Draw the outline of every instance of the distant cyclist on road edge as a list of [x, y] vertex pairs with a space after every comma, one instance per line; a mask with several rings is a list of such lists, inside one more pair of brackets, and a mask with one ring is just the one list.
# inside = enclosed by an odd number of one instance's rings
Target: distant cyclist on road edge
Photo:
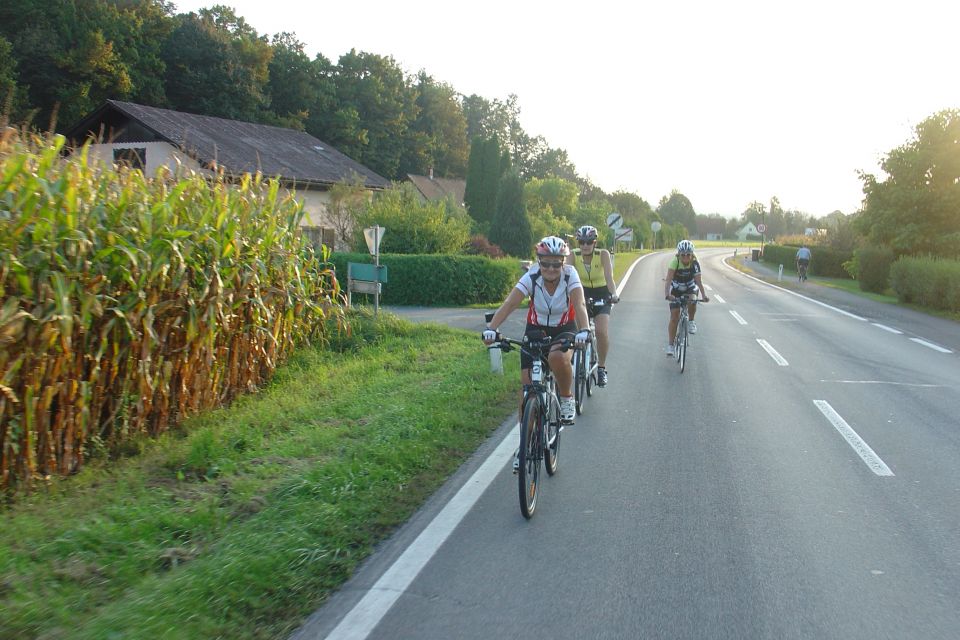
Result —
[[[704, 302], [710, 301], [703, 288], [700, 264], [694, 253], [694, 244], [689, 240], [684, 239], [678, 243], [676, 254], [669, 264], [665, 282], [665, 297], [670, 303], [670, 309], [671, 313], [668, 328], [668, 343], [666, 349], [667, 356], [673, 356], [677, 329], [680, 313], [680, 303], [676, 301], [676, 297], [685, 294], [691, 294], [695, 297], [699, 294]], [[697, 331], [697, 326], [694, 319], [698, 305], [693, 304], [688, 307], [689, 319], [689, 333], [694, 335]]]
[[[810, 263], [812, 258], [812, 254], [809, 248], [804, 243], [796, 254], [796, 268], [797, 266], [798, 279], [806, 280], [806, 272], [809, 268]], [[801, 267], [803, 267], [805, 271], [801, 272]]]
[[608, 383], [608, 375], [605, 364], [609, 346], [609, 324], [612, 304], [618, 302], [610, 252], [605, 249], [597, 250], [598, 232], [595, 226], [585, 225], [577, 229], [576, 236], [579, 248], [574, 249], [568, 261], [575, 268], [584, 288], [584, 297], [587, 301], [591, 300], [606, 299], [607, 303], [600, 307], [590, 306], [587, 311], [595, 316], [595, 324], [598, 356], [597, 385], [603, 388]]
[[[498, 328], [526, 297], [530, 297], [525, 335], [542, 331], [552, 338], [567, 334], [574, 337], [575, 345], [583, 346], [589, 338], [589, 320], [584, 301], [583, 288], [575, 269], [563, 262], [570, 252], [567, 243], [559, 237], [547, 236], [536, 245], [537, 262], [520, 279], [491, 319], [482, 335], [485, 344], [490, 345], [499, 339]], [[557, 344], [548, 356], [548, 364], [554, 375], [559, 390], [561, 421], [566, 424], [572, 424], [576, 416], [571, 359]], [[521, 380], [524, 385], [531, 383], [532, 358], [521, 351]]]

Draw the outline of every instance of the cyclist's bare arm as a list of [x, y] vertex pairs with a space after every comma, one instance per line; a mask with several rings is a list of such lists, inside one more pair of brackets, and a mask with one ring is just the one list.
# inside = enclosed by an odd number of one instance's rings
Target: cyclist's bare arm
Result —
[[704, 302], [709, 302], [709, 298], [706, 294], [706, 291], [702, 281], [702, 275], [698, 274], [694, 276], [695, 282], [700, 292], [701, 298]]
[[604, 272], [606, 286], [611, 296], [616, 296], [616, 285], [613, 274], [612, 260], [609, 251], [605, 250], [602, 250], [601, 255], [601, 259]]
[[584, 292], [582, 288], [575, 288], [570, 293], [570, 300], [574, 307], [577, 329], [581, 330], [589, 327], [589, 319], [585, 303]]

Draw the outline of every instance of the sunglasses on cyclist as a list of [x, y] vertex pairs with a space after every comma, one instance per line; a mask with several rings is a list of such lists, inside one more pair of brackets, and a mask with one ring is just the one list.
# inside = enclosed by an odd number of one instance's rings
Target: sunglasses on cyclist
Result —
[[680, 256], [682, 258], [692, 258], [693, 254], [691, 253], [681, 253]]
[[558, 269], [563, 265], [563, 262], [558, 261], [554, 262], [540, 261], [539, 263], [541, 268]]
[[596, 240], [580, 240], [577, 242], [581, 245], [591, 245], [596, 243]]

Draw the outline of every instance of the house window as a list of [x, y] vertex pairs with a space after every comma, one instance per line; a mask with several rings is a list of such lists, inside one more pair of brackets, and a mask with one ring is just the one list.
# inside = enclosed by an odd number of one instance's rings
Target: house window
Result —
[[302, 226], [301, 230], [304, 236], [316, 247], [322, 244], [327, 246], [332, 251], [335, 243], [335, 230], [331, 228], [315, 226]]
[[119, 165], [123, 164], [132, 169], [138, 169], [142, 171], [145, 169], [145, 165], [146, 147], [136, 147], [134, 148], [115, 148], [113, 151], [113, 160], [115, 164]]

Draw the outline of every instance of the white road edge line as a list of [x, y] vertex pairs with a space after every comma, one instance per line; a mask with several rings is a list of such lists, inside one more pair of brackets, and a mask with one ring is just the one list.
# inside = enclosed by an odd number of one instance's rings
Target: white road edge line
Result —
[[832, 407], [829, 403], [823, 400], [813, 400], [813, 402], [821, 412], [829, 421], [873, 472], [879, 476], [891, 476], [895, 475], [883, 461], [872, 449], [850, 426]]
[[872, 322], [873, 325], [884, 330], [895, 334], [902, 335], [903, 332], [895, 328], [890, 327], [876, 322]]
[[720, 261], [725, 267], [740, 275], [751, 279], [762, 284], [772, 287], [789, 294], [795, 296], [859, 321], [867, 321], [867, 318], [862, 317], [795, 292], [773, 284], [740, 271], [728, 264], [724, 258]]
[[932, 349], [942, 353], [953, 353], [953, 351], [922, 339], [918, 338], [910, 338], [910, 340], [916, 343]]
[[472, 507], [511, 457], [519, 438], [519, 423], [511, 431], [456, 494], [412, 543], [327, 636], [327, 640], [364, 640], [374, 629]]
[[620, 295], [625, 287], [632, 272], [639, 262], [651, 256], [656, 255], [655, 251], [654, 253], [644, 254], [636, 259], [627, 270], [617, 288], [617, 295]]
[[788, 362], [765, 340], [757, 338], [757, 341], [760, 345], [774, 360], [780, 366], [788, 366]]
[[737, 320], [739, 324], [743, 325], [747, 325], [747, 322], [735, 311], [730, 309], [729, 313]]

